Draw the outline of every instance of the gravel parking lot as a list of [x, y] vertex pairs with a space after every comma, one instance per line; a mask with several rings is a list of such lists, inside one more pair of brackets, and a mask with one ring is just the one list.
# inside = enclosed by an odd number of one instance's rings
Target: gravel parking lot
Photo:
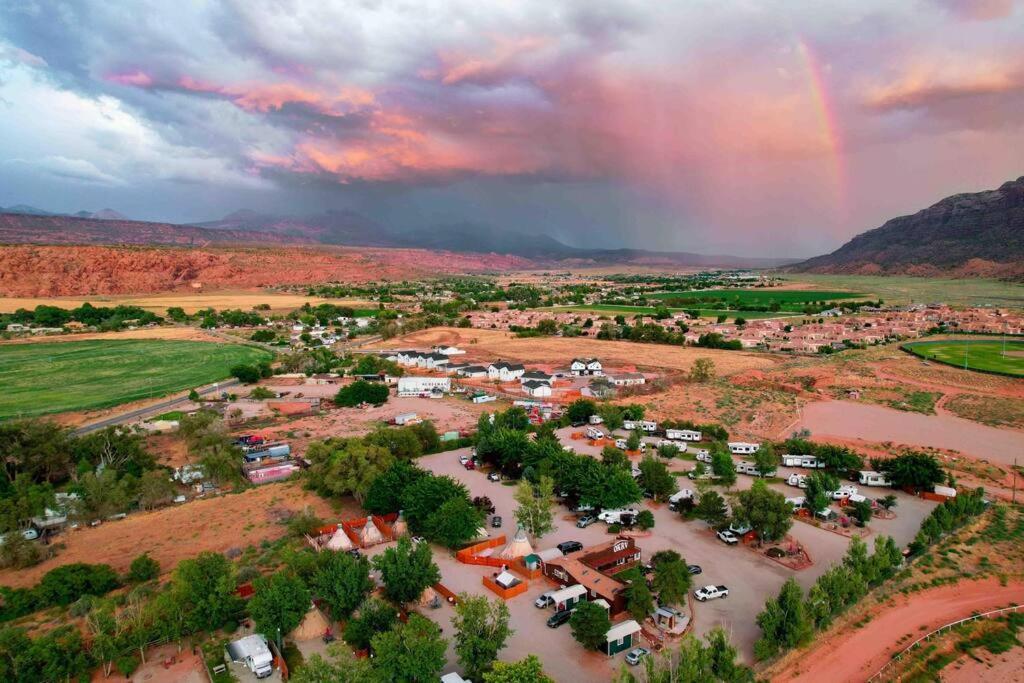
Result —
[[[695, 579], [695, 585], [726, 584], [731, 590], [728, 598], [695, 604], [695, 632], [702, 635], [719, 624], [728, 630], [743, 659], [752, 662], [753, 644], [760, 634], [755, 619], [768, 596], [773, 595], [791, 575], [806, 589], [845, 554], [849, 541], [846, 537], [797, 521], [789, 533], [809, 550], [815, 565], [796, 573], [749, 549], [723, 545], [702, 521], [684, 522], [665, 505], [645, 501], [641, 504], [653, 511], [657, 523], [649, 536], [636, 539], [645, 560], [658, 550], [671, 549], [680, 553], [688, 563], [700, 564], [704, 572]], [[510, 661], [534, 652], [543, 661], [546, 671], [558, 681], [606, 680], [623, 665], [623, 656], [611, 657], [583, 650], [573, 639], [568, 626], [550, 630], [545, 623], [552, 610], [535, 608], [532, 601], [553, 586], [543, 579], [531, 581], [528, 593], [508, 601], [514, 633], [500, 657]], [[472, 496], [489, 495], [505, 524], [500, 531], [510, 539], [515, 530], [513, 486], [487, 480], [485, 471], [466, 471], [458, 461], [469, 449], [421, 457], [419, 464], [437, 474], [449, 475], [465, 483]], [[895, 520], [873, 520], [868, 545], [878, 533], [892, 535], [900, 546], [911, 541], [922, 520], [935, 504], [896, 491], [899, 501]], [[459, 564], [450, 552], [435, 546], [435, 558], [441, 570], [443, 583], [456, 592], [465, 591], [494, 597], [480, 582], [490, 568]], [[558, 507], [555, 530], [538, 541], [531, 539], [537, 551], [567, 540], [578, 540], [588, 547], [610, 539], [603, 522], [578, 530], [574, 516], [564, 507]], [[579, 452], [596, 456], [601, 452], [584, 441], [571, 440], [572, 428], [558, 431], [563, 443]], [[436, 610], [424, 610], [450, 635], [451, 608], [446, 605]], [[799, 490], [781, 482], [770, 486], [788, 496], [799, 495]], [[669, 467], [674, 470], [692, 469], [692, 461], [676, 460]], [[754, 479], [740, 474], [735, 490], [749, 487]], [[877, 498], [890, 491], [878, 489], [861, 492]], [[453, 650], [449, 651], [449, 670], [457, 669]], [[780, 468], [779, 475], [786, 479], [792, 470]], [[680, 486], [687, 487], [691, 480], [680, 478]]]

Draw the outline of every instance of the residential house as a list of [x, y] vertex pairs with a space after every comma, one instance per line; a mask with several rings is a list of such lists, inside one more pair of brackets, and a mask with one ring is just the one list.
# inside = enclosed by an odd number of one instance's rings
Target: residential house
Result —
[[575, 376], [599, 376], [603, 375], [603, 366], [599, 360], [592, 358], [576, 358], [571, 361], [570, 370], [571, 374]]
[[552, 389], [549, 383], [536, 380], [529, 380], [522, 383], [522, 387], [525, 393], [534, 397], [550, 397], [552, 394]]
[[520, 381], [525, 384], [525, 382], [532, 380], [549, 384], [553, 381], [553, 376], [539, 370], [531, 370], [526, 372], [520, 377]]
[[632, 649], [639, 641], [639, 637], [641, 630], [641, 626], [634, 620], [630, 619], [614, 625], [609, 630], [606, 635], [606, 641], [602, 649], [607, 656], [612, 656], [618, 653]]
[[460, 369], [458, 373], [460, 376], [468, 378], [483, 378], [489, 376], [488, 368], [478, 365], [469, 365]]
[[510, 382], [519, 379], [525, 372], [525, 367], [521, 364], [511, 363], [504, 361], [498, 361], [488, 366], [487, 371], [489, 379], [496, 379], [502, 382]]
[[625, 372], [607, 376], [608, 380], [615, 386], [635, 386], [644, 385], [646, 381], [646, 377], [642, 373], [634, 372]]

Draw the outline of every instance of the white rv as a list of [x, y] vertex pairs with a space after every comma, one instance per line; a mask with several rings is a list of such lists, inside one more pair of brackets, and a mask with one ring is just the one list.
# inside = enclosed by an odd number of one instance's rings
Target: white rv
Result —
[[635, 420], [624, 420], [623, 424], [623, 428], [629, 431], [633, 431], [639, 429], [645, 432], [652, 433], [656, 431], [658, 427], [657, 422], [653, 421]]
[[867, 486], [879, 486], [884, 487], [893, 485], [888, 479], [886, 474], [873, 471], [859, 471], [859, 484]]
[[732, 454], [737, 455], [752, 454], [758, 451], [761, 444], [742, 442], [729, 442], [728, 446]]
[[702, 440], [702, 433], [698, 431], [682, 429], [667, 429], [665, 435], [668, 440], [675, 440], [697, 442]]
[[604, 434], [601, 430], [594, 427], [588, 427], [585, 433], [588, 438], [594, 440], [598, 440], [604, 438]]
[[669, 507], [670, 511], [676, 511], [678, 508], [681, 501], [694, 498], [694, 492], [689, 489], [683, 489], [669, 497]]
[[782, 459], [783, 465], [789, 467], [798, 467], [816, 469], [824, 468], [826, 463], [818, 461], [816, 457], [812, 455], [783, 454]]
[[245, 666], [259, 679], [269, 677], [273, 672], [273, 657], [269, 649], [266, 638], [260, 634], [253, 634], [227, 644], [227, 654], [231, 661]]

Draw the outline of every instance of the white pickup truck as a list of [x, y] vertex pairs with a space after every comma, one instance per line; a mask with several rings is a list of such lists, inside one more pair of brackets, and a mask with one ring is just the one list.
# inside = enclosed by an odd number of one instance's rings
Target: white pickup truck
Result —
[[716, 586], [712, 585], [699, 588], [694, 591], [694, 596], [697, 600], [702, 602], [710, 599], [723, 598], [727, 597], [729, 593], [729, 589], [723, 585]]

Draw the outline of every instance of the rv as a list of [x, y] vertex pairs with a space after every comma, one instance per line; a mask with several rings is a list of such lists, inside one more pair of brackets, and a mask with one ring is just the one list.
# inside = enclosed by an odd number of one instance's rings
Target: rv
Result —
[[669, 511], [677, 511], [680, 502], [689, 499], [693, 499], [694, 495], [693, 491], [689, 489], [683, 489], [669, 497]]
[[736, 462], [736, 471], [739, 473], [760, 477], [773, 476], [777, 470], [773, 469], [764, 473], [759, 470], [753, 462], [745, 461]]
[[711, 463], [712, 459], [709, 451], [705, 449], [701, 449], [696, 454], [696, 460], [700, 462]]
[[879, 486], [884, 487], [893, 485], [888, 479], [886, 474], [873, 471], [859, 471], [859, 484], [867, 486]]
[[736, 455], [753, 454], [759, 450], [760, 444], [741, 442], [729, 442], [728, 446], [732, 454]]
[[824, 468], [826, 463], [818, 461], [816, 457], [812, 455], [806, 455], [784, 454], [782, 458], [783, 465], [789, 467], [796, 467], [816, 469]]
[[273, 672], [273, 656], [270, 651], [266, 638], [259, 634], [253, 634], [227, 644], [227, 653], [231, 661], [245, 666], [259, 679], [269, 677]]
[[688, 441], [697, 442], [702, 440], [702, 434], [700, 431], [681, 429], [667, 429], [665, 433], [666, 438], [672, 440]]
[[806, 488], [807, 475], [793, 473], [795, 474], [791, 474], [787, 481], [788, 485], [795, 486], [801, 488]]
[[629, 431], [633, 431], [637, 429], [650, 433], [656, 432], [658, 426], [656, 422], [652, 421], [632, 420], [624, 420], [623, 424], [623, 428]]
[[594, 427], [588, 427], [585, 433], [588, 438], [594, 440], [599, 440], [605, 437], [601, 430]]

